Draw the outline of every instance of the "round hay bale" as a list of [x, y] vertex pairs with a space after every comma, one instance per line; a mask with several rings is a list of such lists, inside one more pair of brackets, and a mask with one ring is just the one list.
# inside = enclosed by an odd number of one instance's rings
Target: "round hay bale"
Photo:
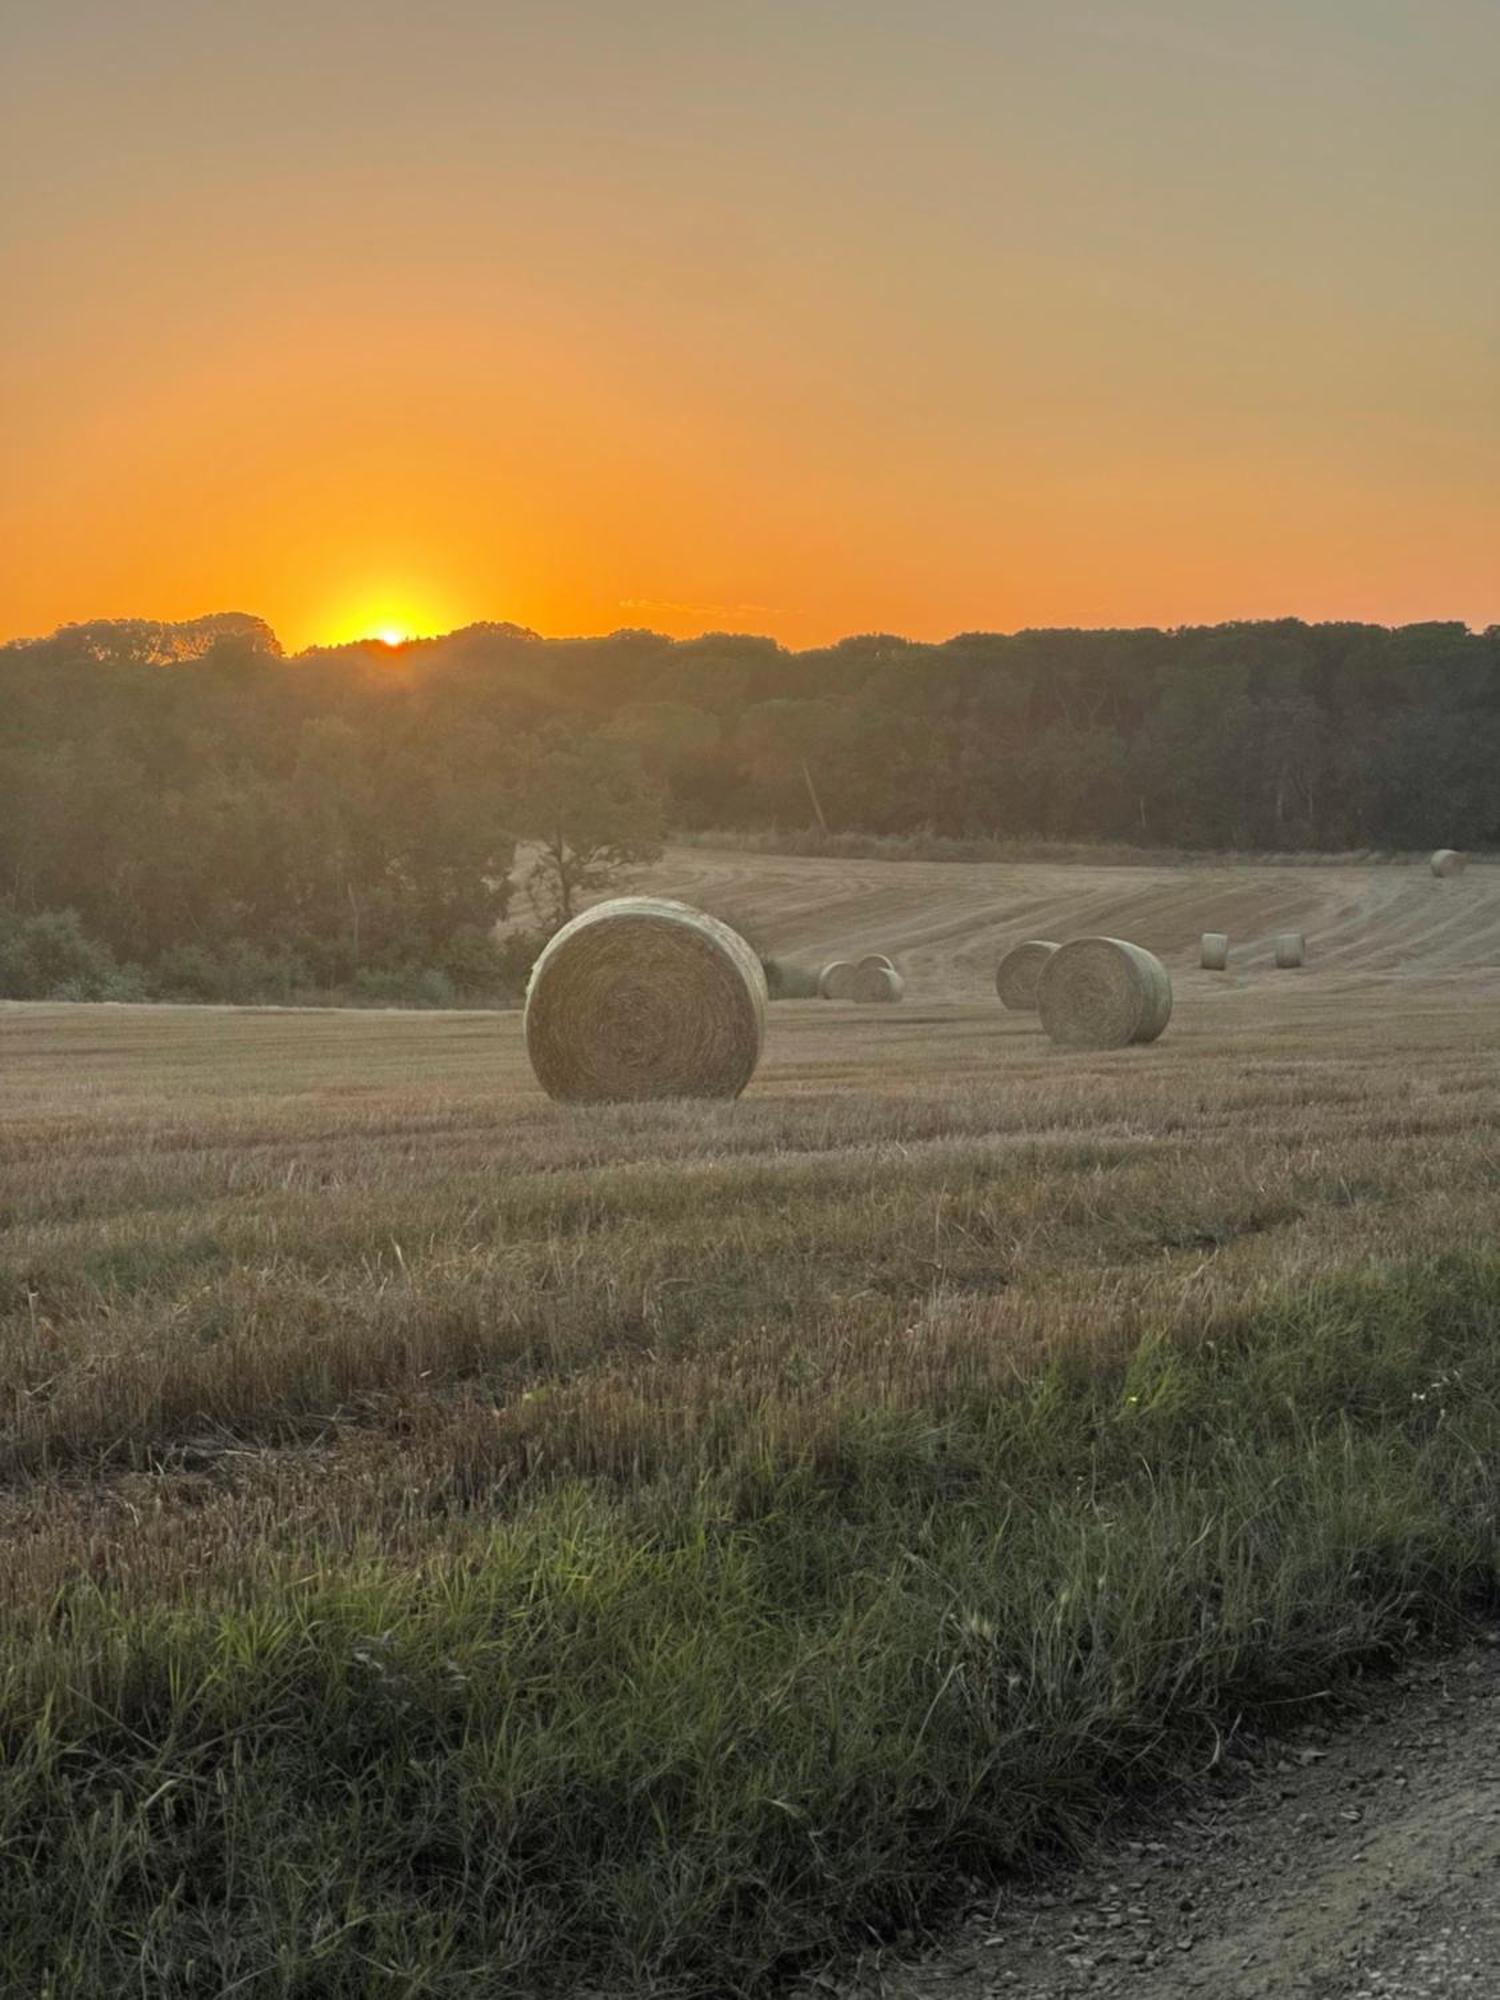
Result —
[[1127, 941], [1108, 937], [1091, 937], [1072, 941], [1056, 949], [1044, 962], [1037, 991], [1042, 1026], [1054, 1042], [1066, 1047], [1107, 1049], [1154, 1041], [1165, 1029], [1172, 1012], [1172, 986], [1166, 968], [1152, 953]]
[[1042, 970], [1059, 947], [1051, 940], [1030, 940], [1014, 947], [1003, 955], [996, 969], [995, 984], [998, 997], [1007, 1010], [1035, 1012], [1037, 1008], [1037, 989]]
[[555, 934], [536, 961], [527, 990], [524, 1022], [527, 1051], [538, 1079], [550, 1096], [577, 1103], [674, 1098], [733, 1098], [742, 1091], [756, 1068], [763, 1046], [767, 987], [761, 962], [743, 938], [720, 921], [677, 901], [629, 896], [595, 905]]
[[1443, 879], [1462, 874], [1466, 866], [1467, 857], [1464, 853], [1447, 848], [1441, 848], [1433, 852], [1430, 861], [1431, 874], [1436, 878]]
[[831, 1000], [851, 998], [848, 988], [858, 968], [853, 961], [837, 960], [825, 965], [819, 977], [819, 996]]
[[869, 968], [881, 968], [893, 972], [897, 969], [893, 961], [886, 954], [877, 953], [864, 956], [858, 962], [858, 969], [863, 970]]
[[1202, 935], [1200, 946], [1200, 965], [1202, 969], [1222, 971], [1227, 970], [1229, 945], [1228, 934], [1208, 932]]
[[1288, 932], [1275, 935], [1275, 966], [1280, 969], [1291, 969], [1300, 967], [1305, 963], [1306, 947], [1304, 935], [1299, 932]]
[[889, 1003], [899, 1001], [904, 993], [904, 980], [891, 966], [860, 962], [848, 984], [847, 998], [859, 1003]]

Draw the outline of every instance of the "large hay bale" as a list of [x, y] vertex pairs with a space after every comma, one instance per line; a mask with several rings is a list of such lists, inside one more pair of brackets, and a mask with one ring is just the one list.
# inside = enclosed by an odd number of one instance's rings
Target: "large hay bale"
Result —
[[1227, 934], [1209, 932], [1202, 935], [1200, 946], [1200, 965], [1203, 970], [1226, 971], [1228, 962], [1229, 939]]
[[998, 997], [1006, 1008], [1013, 1011], [1036, 1012], [1038, 982], [1044, 967], [1059, 947], [1051, 940], [1030, 940], [1014, 947], [1003, 955], [996, 969], [995, 984]]
[[869, 968], [881, 968], [893, 972], [897, 969], [892, 959], [881, 953], [867, 954], [859, 960], [857, 969], [862, 970]]
[[844, 997], [859, 1003], [889, 1003], [899, 1001], [904, 993], [904, 982], [900, 974], [889, 966], [862, 961], [855, 969]]
[[850, 998], [849, 986], [857, 970], [855, 963], [847, 960], [835, 960], [825, 965], [819, 977], [819, 993], [822, 998], [832, 1000]]
[[725, 924], [682, 903], [649, 897], [626, 897], [598, 904], [573, 920], [551, 939], [533, 967], [525, 1004], [525, 1039], [534, 1072], [549, 1095], [569, 1101], [594, 1102], [671, 1098], [734, 1098], [755, 1071], [763, 1046], [767, 987], [761, 963], [745, 940]]
[[1446, 848], [1441, 848], [1433, 852], [1430, 861], [1430, 868], [1434, 877], [1442, 879], [1462, 874], [1465, 869], [1467, 858], [1462, 852]]
[[1056, 949], [1044, 962], [1036, 993], [1042, 1026], [1054, 1042], [1067, 1047], [1107, 1049], [1154, 1041], [1165, 1029], [1172, 1012], [1172, 986], [1166, 968], [1152, 953], [1127, 941], [1108, 937], [1077, 939]]
[[1274, 947], [1276, 967], [1280, 969], [1294, 969], [1302, 966], [1305, 962], [1306, 948], [1304, 935], [1299, 932], [1284, 932], [1276, 935]]

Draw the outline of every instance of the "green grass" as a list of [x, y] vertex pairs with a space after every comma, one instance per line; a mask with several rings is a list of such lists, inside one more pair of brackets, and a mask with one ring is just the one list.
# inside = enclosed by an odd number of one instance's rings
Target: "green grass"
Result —
[[739, 1104], [557, 1108], [534, 1088], [513, 1017], [0, 1008], [0, 1993], [122, 2000], [161, 1996], [751, 1995], [865, 1937], [940, 1917], [970, 1877], [1046, 1862], [1121, 1800], [1210, 1763], [1222, 1732], [1332, 1698], [1494, 1598], [1500, 1419], [1500, 1256], [1493, 1248], [1500, 1082], [1476, 1031], [1490, 986], [1368, 989], [1310, 980], [1187, 1008], [1157, 1048], [1067, 1059], [998, 1008], [779, 1006], [764, 1069]]
[[715, 1451], [686, 1452], [633, 1479], [534, 1478], [406, 1515], [396, 1538], [365, 1524], [204, 1568], [188, 1590], [152, 1591], [116, 1574], [82, 1576], [11, 1615], [0, 1694], [0, 1990], [21, 1994], [347, 1996], [656, 1990], [706, 1996], [756, 1993], [791, 1963], [934, 1912], [957, 1879], [1066, 1847], [1124, 1790], [1202, 1768], [1221, 1730], [1331, 1691], [1494, 1596], [1500, 1547], [1500, 1259], [1473, 1251], [1415, 1258], [1265, 1289], [1250, 1302], [1056, 1352], [926, 1406], [871, 1405], [801, 1430], [775, 1401], [739, 1410]]

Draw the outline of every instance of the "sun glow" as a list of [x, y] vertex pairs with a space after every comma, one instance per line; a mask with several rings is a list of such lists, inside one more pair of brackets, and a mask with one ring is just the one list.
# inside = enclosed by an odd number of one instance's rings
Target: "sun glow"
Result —
[[387, 578], [383, 586], [330, 590], [325, 612], [310, 619], [315, 643], [330, 645], [365, 644], [396, 650], [420, 638], [445, 633], [463, 622], [459, 607], [443, 590], [432, 588], [421, 581]]

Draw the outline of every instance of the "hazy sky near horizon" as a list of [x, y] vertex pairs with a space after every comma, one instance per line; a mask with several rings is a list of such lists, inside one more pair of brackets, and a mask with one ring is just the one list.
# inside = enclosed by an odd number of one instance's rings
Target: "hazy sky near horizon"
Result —
[[93, 616], [260, 612], [292, 647], [380, 627], [430, 631], [489, 616], [556, 631], [751, 629], [803, 644], [872, 628], [925, 637], [1018, 625], [1170, 623], [1272, 615], [1500, 621], [1500, 9], [1482, 0], [646, 0], [0, 0], [0, 638]]

